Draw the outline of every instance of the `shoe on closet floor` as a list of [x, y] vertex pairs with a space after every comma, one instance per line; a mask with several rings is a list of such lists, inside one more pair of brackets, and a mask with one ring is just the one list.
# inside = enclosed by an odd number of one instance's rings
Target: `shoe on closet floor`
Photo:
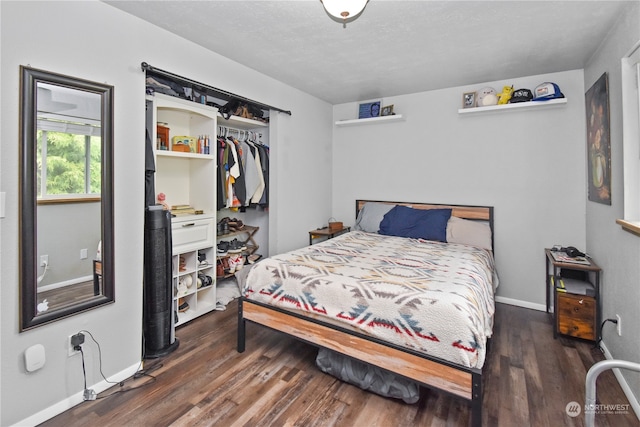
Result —
[[225, 241], [220, 241], [217, 245], [217, 256], [225, 256], [228, 254], [229, 246], [229, 242]]

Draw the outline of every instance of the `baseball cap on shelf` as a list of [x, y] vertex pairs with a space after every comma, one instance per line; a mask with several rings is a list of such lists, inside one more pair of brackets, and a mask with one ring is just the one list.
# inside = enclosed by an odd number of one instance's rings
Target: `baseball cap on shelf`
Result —
[[544, 101], [552, 99], [560, 98], [564, 98], [564, 94], [560, 90], [559, 86], [557, 84], [550, 82], [544, 82], [536, 87], [534, 91], [534, 101]]
[[512, 95], [508, 102], [509, 103], [515, 103], [531, 101], [533, 97], [531, 90], [523, 88], [522, 89], [518, 89], [513, 91]]

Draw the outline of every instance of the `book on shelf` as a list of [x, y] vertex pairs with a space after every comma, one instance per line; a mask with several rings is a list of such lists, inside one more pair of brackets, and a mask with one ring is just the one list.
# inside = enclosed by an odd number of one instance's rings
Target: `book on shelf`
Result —
[[187, 215], [192, 215], [196, 214], [196, 209], [189, 205], [173, 205], [171, 208], [171, 214], [176, 216]]
[[589, 282], [582, 280], [560, 277], [556, 280], [554, 280], [556, 290], [560, 292], [565, 292], [573, 294], [583, 295], [590, 296], [595, 296], [595, 289], [593, 285]]
[[195, 210], [193, 209], [191, 210], [173, 211], [171, 211], [171, 214], [175, 216], [191, 215], [195, 215], [197, 214]]
[[550, 251], [553, 257], [556, 262], [569, 263], [584, 265], [590, 265], [589, 260], [585, 257], [580, 256], [572, 257], [568, 256], [565, 252], [561, 251]]

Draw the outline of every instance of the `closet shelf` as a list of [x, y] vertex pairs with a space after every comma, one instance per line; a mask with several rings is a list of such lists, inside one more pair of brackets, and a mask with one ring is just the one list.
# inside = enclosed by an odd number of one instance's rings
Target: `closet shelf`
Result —
[[166, 150], [157, 150], [156, 153], [157, 156], [171, 157], [180, 158], [199, 159], [208, 160], [213, 160], [216, 158], [210, 154], [203, 154], [187, 152], [172, 151]]
[[458, 114], [464, 114], [479, 113], [500, 111], [504, 110], [523, 109], [532, 109], [550, 107], [568, 103], [566, 98], [561, 98], [559, 99], [554, 99], [546, 101], [532, 101], [510, 104], [487, 106], [462, 109], [458, 109]]
[[337, 126], [348, 126], [359, 125], [372, 124], [386, 122], [391, 122], [404, 121], [405, 119], [401, 114], [392, 115], [377, 117], [361, 119], [344, 120], [336, 121], [335, 124]]
[[200, 104], [186, 99], [159, 93], [155, 93], [157, 94], [145, 96], [147, 100], [153, 100], [156, 108], [170, 111], [194, 113], [206, 118], [215, 120], [217, 112], [216, 108], [204, 104]]
[[227, 126], [244, 130], [248, 130], [253, 129], [260, 127], [268, 127], [270, 123], [266, 123], [258, 120], [244, 118], [239, 116], [235, 116], [231, 115], [229, 119], [225, 119], [219, 112], [217, 124], [221, 126]]

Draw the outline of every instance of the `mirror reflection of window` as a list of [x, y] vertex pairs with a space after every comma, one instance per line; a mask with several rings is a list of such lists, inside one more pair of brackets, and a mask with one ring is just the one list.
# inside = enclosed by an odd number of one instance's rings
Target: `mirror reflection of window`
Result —
[[96, 195], [100, 193], [101, 183], [101, 145], [100, 138], [70, 133], [52, 132], [45, 130], [39, 130], [37, 134], [37, 161], [38, 165], [37, 188], [38, 199], [60, 196]]
[[101, 160], [100, 95], [39, 82], [38, 87], [37, 139], [37, 200], [46, 200], [63, 198], [69, 199], [99, 196], [101, 185]]

